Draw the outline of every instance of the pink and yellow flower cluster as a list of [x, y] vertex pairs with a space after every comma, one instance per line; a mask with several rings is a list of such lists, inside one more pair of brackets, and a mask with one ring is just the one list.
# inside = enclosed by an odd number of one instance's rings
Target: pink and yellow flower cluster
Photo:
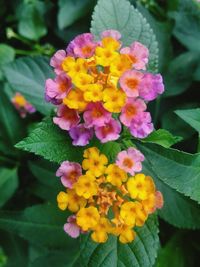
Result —
[[17, 109], [21, 117], [24, 118], [26, 117], [28, 113], [30, 114], [36, 112], [36, 111], [35, 107], [32, 106], [24, 97], [24, 96], [17, 92], [13, 97], [11, 100], [11, 101], [16, 109]]
[[111, 234], [119, 237], [120, 242], [125, 243], [132, 242], [136, 235], [134, 228], [143, 226], [149, 215], [153, 213], [157, 208], [161, 208], [163, 204], [162, 194], [157, 190], [151, 177], [141, 173], [142, 167], [142, 162], [144, 158], [143, 154], [133, 147], [119, 153], [114, 163], [109, 163], [107, 157], [99, 151], [95, 146], [84, 151], [82, 164], [66, 161], [62, 163], [57, 171], [57, 176], [61, 178], [61, 181], [66, 190], [59, 193], [57, 197], [58, 206], [63, 211], [67, 209], [73, 213], [68, 217], [67, 222], [64, 226], [64, 231], [74, 238], [78, 237], [80, 233], [86, 233], [91, 232], [91, 237], [93, 241], [101, 243], [105, 242]]
[[102, 33], [100, 41], [95, 41], [94, 36], [90, 33], [81, 34], [74, 39], [68, 46], [66, 50], [58, 50], [52, 58], [50, 63], [56, 74], [55, 79], [47, 79], [45, 95], [46, 100], [58, 106], [57, 114], [52, 120], [62, 129], [68, 131], [73, 141], [73, 145], [86, 146], [94, 135], [103, 143], [118, 139], [123, 125], [128, 128], [133, 136], [139, 138], [143, 138], [153, 131], [153, 126], [150, 113], [146, 111], [147, 108], [146, 103], [155, 99], [158, 95], [163, 93], [164, 89], [162, 78], [160, 74], [153, 74], [146, 71], [149, 53], [147, 48], [139, 42], [135, 42], [128, 47], [123, 47], [120, 33], [114, 30], [107, 30]]

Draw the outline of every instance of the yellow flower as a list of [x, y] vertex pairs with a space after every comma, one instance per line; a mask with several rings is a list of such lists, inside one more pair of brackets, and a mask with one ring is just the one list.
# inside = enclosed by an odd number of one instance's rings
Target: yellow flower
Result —
[[64, 210], [67, 208], [68, 204], [68, 194], [62, 191], [57, 195], [57, 201], [59, 209]]
[[22, 95], [18, 93], [14, 96], [13, 101], [14, 103], [21, 107], [24, 107], [27, 103], [27, 102], [23, 95]]
[[96, 147], [90, 147], [92, 148], [85, 149], [83, 155], [84, 159], [85, 158], [93, 157], [94, 155], [97, 156], [99, 155], [99, 149]]
[[110, 68], [110, 72], [114, 75], [119, 77], [124, 72], [129, 69], [131, 69], [132, 65], [132, 63], [130, 59], [127, 55], [124, 54], [120, 54], [119, 56], [115, 58], [115, 59], [111, 64]]
[[109, 49], [114, 51], [119, 49], [121, 45], [120, 42], [119, 42], [115, 39], [111, 37], [104, 37], [102, 40], [102, 47]]
[[58, 206], [61, 210], [65, 210], [67, 207], [70, 211], [74, 212], [77, 212], [80, 208], [85, 206], [86, 204], [86, 200], [82, 197], [78, 196], [75, 191], [76, 190], [70, 189], [68, 189], [66, 193], [62, 191], [58, 194], [57, 198]]
[[86, 199], [88, 199], [93, 196], [97, 194], [98, 189], [98, 185], [94, 176], [89, 173], [86, 173], [86, 174], [79, 177], [78, 181], [74, 184], [74, 188], [76, 191], [77, 195], [82, 196]]
[[147, 213], [148, 214], [152, 213], [153, 212], [154, 212], [156, 204], [156, 198], [155, 194], [150, 194], [146, 199], [141, 201], [141, 205], [142, 204], [144, 209]]
[[98, 224], [100, 217], [99, 213], [96, 207], [90, 207], [86, 208], [81, 208], [78, 212], [76, 216], [76, 220], [77, 224], [81, 227], [83, 231], [87, 231], [93, 228]]
[[147, 215], [143, 208], [142, 204], [136, 201], [134, 202], [127, 202], [123, 204], [122, 205], [120, 211], [120, 216], [124, 223], [128, 225], [133, 226], [137, 225], [138, 226], [142, 226], [146, 220], [147, 219]]
[[87, 90], [84, 93], [84, 99], [89, 102], [97, 102], [102, 100], [103, 96], [103, 86], [100, 84], [91, 84], [87, 86]]
[[135, 238], [136, 235], [134, 230], [126, 225], [124, 225], [120, 233], [119, 237], [119, 241], [124, 244], [132, 242]]
[[106, 179], [108, 179], [106, 180], [115, 186], [120, 187], [123, 181], [124, 183], [127, 179], [127, 173], [121, 169], [115, 164], [110, 164], [105, 171], [105, 172], [107, 175]]
[[73, 78], [73, 82], [75, 86], [79, 88], [79, 89], [83, 91], [87, 90], [89, 85], [94, 82], [94, 78], [90, 75], [85, 73], [79, 73], [79, 74], [74, 76]]
[[120, 89], [110, 88], [106, 88], [103, 93], [103, 101], [105, 102], [103, 106], [104, 106], [104, 108], [110, 112], [118, 113], [121, 112], [122, 107], [125, 105], [126, 97], [125, 93]]
[[[99, 154], [101, 153], [97, 150], [93, 149], [94, 153], [90, 154], [90, 152], [86, 150], [88, 150], [89, 149], [85, 150], [84, 155], [88, 155], [89, 156], [85, 158], [82, 163], [82, 166], [84, 170], [89, 170], [90, 173], [96, 177], [98, 177], [104, 174], [106, 167], [105, 165], [108, 163], [108, 159], [107, 158], [104, 154]], [[91, 147], [89, 150], [91, 151], [92, 151]]]
[[91, 237], [95, 242], [102, 243], [106, 242], [108, 238], [108, 232], [109, 234], [111, 230], [111, 226], [112, 227], [110, 222], [107, 218], [101, 217], [97, 225], [93, 228], [94, 232], [92, 233]]
[[87, 73], [88, 68], [86, 60], [82, 58], [78, 58], [77, 60], [72, 57], [67, 57], [63, 60], [62, 65], [62, 67], [65, 72], [72, 78], [75, 78], [73, 77], [78, 75], [77, 74], [83, 73]]
[[84, 111], [88, 103], [85, 100], [83, 96], [83, 92], [81, 90], [75, 89], [77, 90], [72, 90], [68, 93], [67, 98], [66, 96], [63, 100], [63, 103], [69, 107], [69, 108], [78, 110], [79, 111]]
[[127, 188], [131, 198], [136, 199], [144, 200], [148, 198], [149, 194], [154, 193], [155, 193], [155, 185], [151, 177], [150, 176], [146, 176], [143, 174], [136, 174], [136, 175], [128, 180], [127, 184]]

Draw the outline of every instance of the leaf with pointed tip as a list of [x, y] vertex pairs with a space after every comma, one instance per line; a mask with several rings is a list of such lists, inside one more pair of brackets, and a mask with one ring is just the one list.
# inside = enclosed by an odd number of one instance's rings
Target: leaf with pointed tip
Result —
[[186, 122], [197, 131], [200, 132], [200, 108], [196, 108], [196, 109], [179, 110], [176, 110], [175, 113], [182, 119]]

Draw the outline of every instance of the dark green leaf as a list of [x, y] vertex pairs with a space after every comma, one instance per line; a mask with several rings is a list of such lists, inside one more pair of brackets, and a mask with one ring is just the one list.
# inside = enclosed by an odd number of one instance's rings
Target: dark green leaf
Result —
[[156, 71], [158, 66], [158, 44], [155, 36], [150, 26], [140, 12], [136, 9], [126, 0], [109, 0], [111, 1], [103, 0], [99, 0], [97, 5], [95, 8], [92, 18], [91, 28], [91, 32], [99, 39], [101, 32], [107, 29], [114, 29], [119, 31], [122, 35], [122, 41], [124, 46], [129, 45], [134, 41], [138, 41], [142, 43], [148, 47], [150, 51], [150, 56], [149, 69]]
[[190, 229], [199, 229], [200, 227], [200, 206], [194, 201], [173, 189], [161, 180], [160, 179], [154, 171], [151, 166], [146, 159], [143, 165], [143, 169], [142, 171], [147, 175], [148, 175], [152, 176], [156, 184], [156, 186], [160, 192], [162, 192], [164, 200], [164, 206], [159, 211], [159, 213], [160, 217], [172, 225], [176, 227]]
[[167, 148], [172, 146], [173, 145], [182, 140], [182, 138], [177, 136], [173, 136], [171, 133], [166, 130], [162, 129], [160, 129], [151, 133], [149, 136], [142, 140], [142, 142], [155, 143]]
[[9, 64], [3, 68], [6, 78], [15, 91], [23, 94], [28, 101], [35, 106], [37, 110], [44, 114], [49, 114], [52, 109], [51, 105], [46, 103], [44, 99], [44, 92], [45, 80], [50, 77], [53, 77], [53, 73], [46, 58], [40, 56], [36, 57], [22, 57]]
[[67, 0], [69, 1], [63, 0], [59, 0], [58, 23], [58, 25], [61, 30], [66, 27], [70, 26], [72, 24], [77, 20], [87, 14], [89, 10], [93, 5], [96, 2], [93, 0]]
[[98, 244], [93, 242], [88, 235], [82, 240], [81, 245], [80, 257], [79, 262], [82, 267], [120, 267], [128, 266], [141, 267], [150, 267], [154, 264], [159, 244], [158, 234], [157, 221], [155, 216], [151, 216], [143, 227], [136, 229], [137, 235], [136, 239], [132, 243], [128, 244], [122, 244], [118, 242], [116, 237], [110, 237], [108, 241], [104, 244]]
[[178, 9], [177, 11], [172, 13], [172, 16], [175, 20], [174, 34], [179, 41], [189, 49], [197, 51], [200, 51], [200, 16], [199, 7], [197, 3], [197, 1], [185, 0], [180, 0], [179, 3]]
[[0, 207], [1, 207], [9, 200], [16, 190], [18, 186], [18, 182], [17, 169], [14, 169], [0, 168], [0, 203]]
[[21, 4], [18, 11], [19, 12], [18, 17], [19, 21], [18, 28], [19, 33], [23, 36], [31, 40], [37, 40], [47, 34], [47, 30], [46, 26], [44, 22], [45, 4], [41, 1], [36, 0], [34, 1], [28, 1]]
[[31, 207], [27, 208], [21, 212], [12, 212], [0, 211], [0, 228], [11, 232], [16, 234], [22, 237], [32, 243], [38, 245], [44, 246], [50, 248], [59, 248], [66, 249], [73, 246], [78, 242], [69, 237], [64, 233], [63, 226], [66, 221], [67, 213], [61, 213], [58, 208], [53, 205], [48, 204], [44, 205], [38, 205]]
[[188, 89], [192, 82], [193, 78], [194, 71], [196, 70], [198, 62], [198, 58], [199, 58], [198, 54], [197, 54], [193, 52], [186, 52], [177, 57], [172, 61], [170, 63], [167, 71], [164, 75], [165, 89], [164, 96], [168, 97], [178, 95]]
[[47, 118], [42, 122], [38, 124], [38, 127], [31, 132], [30, 136], [26, 138], [22, 141], [17, 144], [16, 147], [36, 154], [42, 156], [46, 159], [59, 163], [65, 160], [76, 161], [81, 162], [83, 152], [85, 148], [93, 146], [97, 146], [100, 150], [108, 156], [110, 160], [113, 160], [116, 155], [120, 150], [120, 145], [114, 142], [110, 142], [106, 144], [101, 144], [95, 140], [86, 147], [77, 147], [72, 145], [72, 141], [67, 132], [61, 130], [55, 125], [53, 123], [51, 118]]
[[[186, 239], [184, 236], [179, 233], [175, 234], [159, 252], [158, 257], [156, 261], [155, 267], [172, 267], [170, 266], [177, 267], [184, 267], [193, 266], [194, 261], [193, 258], [192, 260], [193, 256], [191, 253], [192, 251], [191, 247], [187, 246]], [[173, 259], [173, 266], [171, 261], [168, 259]]]
[[7, 267], [27, 267], [28, 262], [27, 255], [27, 243], [22, 239], [10, 233], [5, 231], [1, 231], [0, 233], [1, 239], [0, 243], [1, 243], [3, 247], [7, 257], [7, 264], [4, 266]]
[[13, 61], [15, 56], [15, 51], [11, 46], [4, 44], [0, 44], [0, 66], [9, 62]]
[[181, 110], [176, 110], [175, 113], [181, 118], [185, 121], [192, 127], [197, 131], [200, 132], [200, 108], [195, 109]]
[[13, 146], [15, 144], [25, 136], [25, 131], [23, 122], [19, 115], [17, 111], [13, 106], [1, 88], [0, 107], [0, 123], [1, 133], [3, 137], [4, 143], [5, 144], [9, 146]]
[[200, 154], [196, 154], [194, 155], [176, 150], [175, 149], [165, 148], [158, 145], [150, 144], [143, 145], [138, 145], [140, 150], [144, 153], [146, 159], [154, 172], [158, 177], [162, 181], [172, 188], [196, 201], [200, 203], [200, 185], [199, 181], [200, 177]]

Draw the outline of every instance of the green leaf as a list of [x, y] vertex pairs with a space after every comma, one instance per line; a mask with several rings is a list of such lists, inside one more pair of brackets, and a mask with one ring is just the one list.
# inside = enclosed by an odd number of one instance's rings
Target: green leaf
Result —
[[72, 267], [73, 265], [73, 261], [75, 256], [73, 252], [72, 254], [70, 249], [69, 251], [62, 252], [58, 251], [51, 251], [44, 254], [37, 258], [33, 261], [30, 263], [29, 267], [45, 267], [49, 266], [58, 267]]
[[1, 88], [0, 107], [0, 123], [1, 133], [3, 137], [3, 139], [6, 145], [12, 148], [14, 144], [23, 138], [24, 138], [25, 134], [24, 124], [17, 111], [9, 100]]
[[170, 147], [178, 142], [182, 140], [182, 137], [174, 136], [168, 131], [163, 129], [159, 129], [151, 133], [149, 136], [142, 140], [142, 142], [155, 143], [167, 148]]
[[[185, 239], [184, 236], [179, 233], [178, 233], [176, 234], [175, 234], [159, 252], [158, 257], [156, 261], [155, 267], [172, 267], [170, 266], [177, 267], [183, 267], [194, 266], [194, 260], [192, 252], [192, 248], [187, 243], [186, 237]], [[172, 266], [172, 262], [168, 259], [173, 259], [173, 264]]]
[[0, 193], [1, 191], [0, 198], [0, 207], [2, 207], [12, 196], [15, 192], [18, 186], [18, 181], [17, 170], [16, 168], [14, 169], [0, 168]]
[[44, 22], [45, 4], [46, 3], [42, 3], [42, 1], [35, 0], [33, 1], [27, 1], [23, 3], [19, 6], [18, 13], [19, 24], [18, 25], [18, 30], [21, 35], [26, 38], [37, 41], [40, 38], [47, 34], [47, 30], [46, 26]]
[[0, 233], [1, 239], [1, 243], [3, 247], [7, 257], [7, 265], [6, 263], [5, 267], [26, 267], [28, 266], [27, 251], [27, 242], [26, 242], [22, 239], [6, 231], [1, 231]]
[[58, 248], [67, 249], [72, 248], [77, 245], [77, 241], [70, 238], [64, 233], [63, 226], [66, 221], [67, 213], [61, 213], [58, 208], [53, 205], [47, 204], [43, 204], [30, 207], [21, 212], [4, 211], [0, 211], [0, 228], [4, 230], [9, 231], [16, 234], [34, 244], [51, 248]]
[[128, 244], [122, 244], [118, 242], [116, 237], [111, 236], [105, 244], [100, 244], [94, 243], [88, 235], [84, 237], [81, 243], [80, 256], [79, 262], [81, 267], [97, 267], [95, 266], [104, 267], [122, 267], [126, 266], [143, 267], [150, 267], [154, 264], [159, 244], [157, 221], [155, 216], [151, 216], [145, 224], [144, 226], [136, 229], [137, 234], [136, 238], [132, 243]]
[[5, 64], [14, 60], [15, 56], [15, 51], [11, 46], [4, 44], [0, 44], [0, 66]]
[[37, 128], [33, 130], [29, 136], [17, 144], [16, 147], [36, 154], [42, 156], [46, 159], [59, 163], [65, 160], [80, 162], [82, 159], [83, 152], [87, 147], [96, 146], [104, 153], [108, 156], [110, 160], [114, 160], [115, 156], [120, 150], [120, 145], [114, 142], [110, 142], [106, 144], [100, 144], [98, 141], [94, 140], [86, 147], [77, 147], [72, 145], [72, 141], [67, 132], [60, 130], [58, 126], [53, 123], [51, 118], [46, 118], [43, 122], [39, 123]]
[[178, 95], [184, 92], [184, 91], [188, 89], [192, 82], [194, 73], [196, 69], [197, 68], [199, 55], [197, 53], [193, 52], [186, 52], [173, 59], [168, 66], [168, 69], [164, 74], [165, 89], [164, 96], [168, 97]]
[[109, 0], [111, 1], [103, 0], [99, 0], [97, 5], [92, 16], [91, 31], [97, 38], [100, 38], [100, 33], [107, 29], [114, 29], [119, 31], [122, 35], [122, 41], [124, 46], [130, 45], [133, 41], [138, 41], [142, 43], [148, 47], [150, 51], [150, 56], [149, 69], [153, 71], [157, 71], [158, 63], [158, 44], [155, 36], [150, 26], [140, 12], [136, 9], [126, 0]]
[[186, 122], [197, 131], [200, 132], [200, 108], [195, 109], [181, 110], [176, 110], [175, 113]]
[[190, 229], [200, 229], [200, 206], [194, 201], [173, 189], [160, 179], [146, 159], [143, 164], [143, 168], [142, 173], [143, 171], [146, 175], [150, 175], [153, 178], [157, 188], [163, 195], [164, 203], [163, 207], [159, 211], [159, 216], [167, 222], [176, 227]]
[[17, 144], [16, 147], [36, 154], [42, 156], [46, 159], [59, 163], [65, 160], [75, 161], [80, 160], [77, 155], [82, 155], [84, 149], [79, 147], [72, 146], [72, 142], [66, 131], [59, 130], [59, 127], [52, 122], [52, 118], [47, 118], [40, 123], [39, 123], [37, 128], [33, 130], [29, 136]]
[[[177, 109], [186, 109], [193, 108], [197, 107], [191, 103], [184, 104], [180, 106], [181, 105], [176, 106], [176, 104], [172, 102], [174, 104], [172, 109], [171, 109], [167, 112], [164, 113], [161, 117], [162, 124], [161, 127], [169, 131], [174, 135], [183, 137], [185, 139], [191, 138], [194, 134], [195, 133], [194, 129], [180, 118], [173, 112]], [[177, 101], [176, 99], [175, 102]]]
[[31, 191], [38, 196], [43, 199], [45, 199], [54, 203], [57, 195], [59, 191], [63, 190], [63, 187], [60, 181], [60, 180], [55, 174], [58, 167], [51, 163], [44, 160], [39, 160], [37, 161], [30, 161], [29, 163], [29, 167], [34, 176], [36, 177], [37, 181], [31, 188]]
[[69, 26], [79, 19], [80, 18], [87, 14], [95, 2], [94, 0], [83, 0], [85, 1], [79, 0], [67, 0], [69, 1], [63, 0], [59, 0], [58, 5], [59, 5], [58, 18], [58, 25], [61, 30]]
[[37, 110], [44, 114], [49, 114], [52, 109], [52, 105], [46, 103], [44, 99], [44, 92], [45, 80], [50, 77], [53, 77], [53, 72], [49, 65], [49, 64], [46, 58], [39, 56], [37, 57], [22, 57], [9, 64], [3, 68], [6, 78], [10, 84], [16, 92], [20, 92], [32, 105], [36, 107]]
[[171, 15], [175, 20], [174, 34], [179, 41], [189, 49], [191, 50], [200, 51], [200, 16], [199, 7], [196, 1], [186, 0], [183, 0], [179, 1], [179, 6], [177, 12], [173, 12]]
[[192, 154], [186, 153], [173, 149], [168, 148], [168, 149], [158, 145], [152, 144], [148, 144], [142, 145], [138, 144], [139, 149], [144, 153], [146, 159], [154, 172], [158, 177], [162, 181], [172, 188], [196, 201], [200, 203], [200, 185], [199, 181], [200, 177], [200, 154]]

